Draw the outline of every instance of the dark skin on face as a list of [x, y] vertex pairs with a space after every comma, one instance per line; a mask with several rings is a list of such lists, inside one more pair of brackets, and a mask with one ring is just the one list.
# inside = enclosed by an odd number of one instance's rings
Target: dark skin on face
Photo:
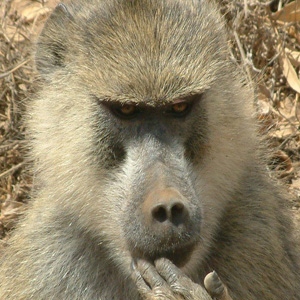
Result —
[[[126, 119], [130, 120], [138, 117], [142, 113], [146, 112], [147, 106], [136, 105], [135, 103], [128, 103], [122, 104], [117, 102], [113, 103], [108, 103], [106, 104], [114, 115], [121, 119]], [[193, 105], [194, 99], [181, 99], [175, 100], [170, 104], [162, 107], [163, 113], [171, 117], [177, 118], [186, 116], [189, 112]], [[103, 102], [106, 103], [106, 101]]]
[[[165, 258], [160, 258], [155, 260], [153, 264], [143, 259], [138, 259], [132, 262], [132, 268], [133, 270], [132, 277], [140, 293], [144, 299], [149, 300], [161, 299], [178, 300], [182, 299], [205, 300], [215, 299], [218, 300], [229, 300], [233, 299], [229, 295], [227, 289], [218, 276], [216, 272], [211, 272], [205, 277], [204, 284], [205, 288], [195, 283], [189, 278], [175, 265], [169, 260]], [[133, 120], [148, 109], [144, 107], [136, 105], [135, 103], [125, 103], [127, 104], [114, 103], [108, 107], [116, 117], [126, 120]], [[178, 99], [163, 108], [164, 114], [175, 117], [185, 117], [189, 112], [193, 103], [185, 99]]]

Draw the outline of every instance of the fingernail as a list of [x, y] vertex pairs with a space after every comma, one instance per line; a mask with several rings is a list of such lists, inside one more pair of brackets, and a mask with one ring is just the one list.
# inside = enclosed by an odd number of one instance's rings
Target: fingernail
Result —
[[131, 268], [132, 270], [136, 270], [136, 263], [133, 259], [131, 263]]

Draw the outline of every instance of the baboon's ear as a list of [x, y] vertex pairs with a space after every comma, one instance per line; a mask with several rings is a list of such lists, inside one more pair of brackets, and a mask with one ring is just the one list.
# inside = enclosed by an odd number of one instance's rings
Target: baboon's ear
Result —
[[47, 77], [48, 74], [50, 74], [59, 68], [63, 68], [65, 65], [66, 41], [68, 38], [66, 29], [73, 18], [68, 9], [64, 4], [59, 4], [55, 9], [47, 21], [39, 37], [37, 42], [35, 59], [37, 68], [40, 73], [43, 77]]

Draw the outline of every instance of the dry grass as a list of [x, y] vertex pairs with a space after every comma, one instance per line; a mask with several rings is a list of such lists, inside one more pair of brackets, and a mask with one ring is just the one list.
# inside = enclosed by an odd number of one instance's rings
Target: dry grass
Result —
[[[221, 3], [222, 11], [227, 21], [231, 39], [232, 57], [239, 65], [243, 67], [248, 77], [254, 79], [257, 87], [259, 118], [264, 124], [263, 130], [267, 132], [274, 153], [271, 165], [277, 172], [278, 176], [287, 183], [295, 199], [291, 206], [296, 220], [300, 218], [299, 202], [300, 188], [300, 172], [299, 135], [300, 103], [299, 105], [300, 85], [299, 77], [300, 65], [300, 1], [274, 1], [270, 2], [249, 0], [222, 0]], [[39, 2], [32, 0], [3, 0], [0, 4], [0, 143], [0, 235], [3, 243], [7, 237], [17, 218], [25, 209], [32, 183], [32, 176], [28, 171], [25, 153], [26, 128], [22, 127], [22, 117], [25, 107], [24, 102], [29, 96], [33, 88], [34, 75], [33, 64], [31, 57], [32, 43], [40, 29], [41, 25], [57, 1], [53, 0]]]

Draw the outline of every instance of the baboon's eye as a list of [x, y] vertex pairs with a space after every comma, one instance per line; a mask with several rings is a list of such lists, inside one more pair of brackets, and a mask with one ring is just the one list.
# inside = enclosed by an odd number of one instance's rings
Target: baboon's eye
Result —
[[114, 106], [113, 108], [113, 112], [118, 116], [122, 118], [132, 118], [136, 116], [139, 111], [138, 107], [134, 104], [124, 104], [122, 105]]
[[182, 101], [182, 102], [175, 103], [170, 106], [166, 111], [167, 114], [176, 117], [182, 117], [186, 115], [190, 110], [191, 106], [191, 103], [186, 101]]
[[128, 116], [126, 115], [131, 115], [135, 113], [136, 111], [136, 106], [130, 104], [127, 104], [123, 105], [120, 109], [120, 113], [123, 113], [121, 114]]
[[179, 102], [181, 103], [177, 103], [173, 105], [172, 106], [172, 111], [175, 113], [182, 113], [186, 111], [188, 109], [189, 105], [188, 103], [184, 102]]

